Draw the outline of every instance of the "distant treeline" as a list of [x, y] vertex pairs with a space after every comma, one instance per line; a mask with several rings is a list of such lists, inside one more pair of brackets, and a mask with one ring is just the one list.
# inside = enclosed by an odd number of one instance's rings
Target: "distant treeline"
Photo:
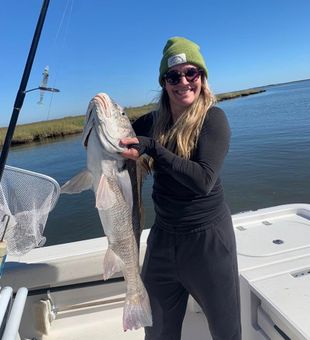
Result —
[[[84, 115], [80, 116], [73, 116], [57, 119], [32, 123], [28, 124], [18, 125], [15, 130], [11, 145], [17, 145], [35, 142], [39, 142], [44, 140], [82, 133], [84, 121]], [[139, 117], [155, 108], [155, 103], [141, 106], [124, 108], [131, 122], [135, 120]], [[238, 97], [250, 95], [266, 91], [262, 88], [255, 88], [246, 90], [226, 93], [216, 95], [218, 101], [221, 101]], [[8, 128], [0, 128], [0, 146], [3, 145], [7, 129]]]

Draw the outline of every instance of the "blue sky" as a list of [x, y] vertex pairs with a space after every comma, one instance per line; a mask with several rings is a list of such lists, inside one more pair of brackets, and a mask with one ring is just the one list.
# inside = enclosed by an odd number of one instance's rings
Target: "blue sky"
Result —
[[[43, 105], [38, 105], [39, 91], [28, 93], [18, 120], [19, 124], [85, 113], [89, 101], [97, 92], [106, 92], [120, 104], [124, 106], [136, 106], [155, 101], [159, 93], [158, 70], [163, 48], [168, 38], [172, 36], [183, 36], [198, 43], [205, 58], [209, 73], [209, 82], [214, 93], [218, 93], [243, 89], [258, 86], [310, 78], [310, 23], [309, 19], [310, 7], [310, 0], [237, 0], [233, 1], [207, 0], [151, 0], [147, 1], [109, 0], [51, 0], [44, 27], [27, 88], [31, 89], [40, 85], [44, 68], [47, 64], [50, 70], [49, 85], [60, 89], [60, 93], [52, 95], [46, 92]], [[42, 0], [1, 0], [0, 21], [0, 126], [8, 126], [17, 91], [23, 71], [42, 3]]]

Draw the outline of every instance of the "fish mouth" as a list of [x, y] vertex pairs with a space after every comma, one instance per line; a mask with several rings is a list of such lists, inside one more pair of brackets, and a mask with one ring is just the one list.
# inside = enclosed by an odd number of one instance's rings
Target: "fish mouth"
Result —
[[97, 93], [93, 99], [97, 104], [103, 113], [109, 109], [109, 105], [111, 101], [110, 101], [108, 96], [106, 94], [102, 93]]
[[92, 100], [93, 106], [93, 116], [95, 124], [95, 129], [103, 148], [110, 154], [121, 153], [126, 149], [120, 145], [120, 140], [123, 138], [136, 136], [128, 117], [124, 112], [123, 108], [112, 100], [107, 94], [103, 93], [98, 93]]

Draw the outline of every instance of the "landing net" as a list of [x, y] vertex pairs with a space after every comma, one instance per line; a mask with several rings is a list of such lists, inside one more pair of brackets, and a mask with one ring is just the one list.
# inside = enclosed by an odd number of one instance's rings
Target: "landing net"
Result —
[[5, 240], [7, 247], [7, 253], [11, 255], [22, 255], [28, 252], [33, 248], [41, 246], [45, 243], [46, 239], [43, 235], [49, 212], [53, 209], [58, 199], [60, 192], [59, 184], [53, 179], [45, 175], [6, 165], [0, 185], [0, 237]]

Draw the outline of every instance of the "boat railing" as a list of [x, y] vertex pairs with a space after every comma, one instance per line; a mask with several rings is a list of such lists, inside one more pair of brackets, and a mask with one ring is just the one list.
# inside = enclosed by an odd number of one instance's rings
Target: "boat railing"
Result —
[[20, 339], [19, 332], [19, 328], [25, 305], [28, 292], [27, 288], [23, 287], [19, 288], [13, 301], [13, 289], [10, 287], [3, 287], [0, 292], [0, 338], [3, 340], [15, 340]]

